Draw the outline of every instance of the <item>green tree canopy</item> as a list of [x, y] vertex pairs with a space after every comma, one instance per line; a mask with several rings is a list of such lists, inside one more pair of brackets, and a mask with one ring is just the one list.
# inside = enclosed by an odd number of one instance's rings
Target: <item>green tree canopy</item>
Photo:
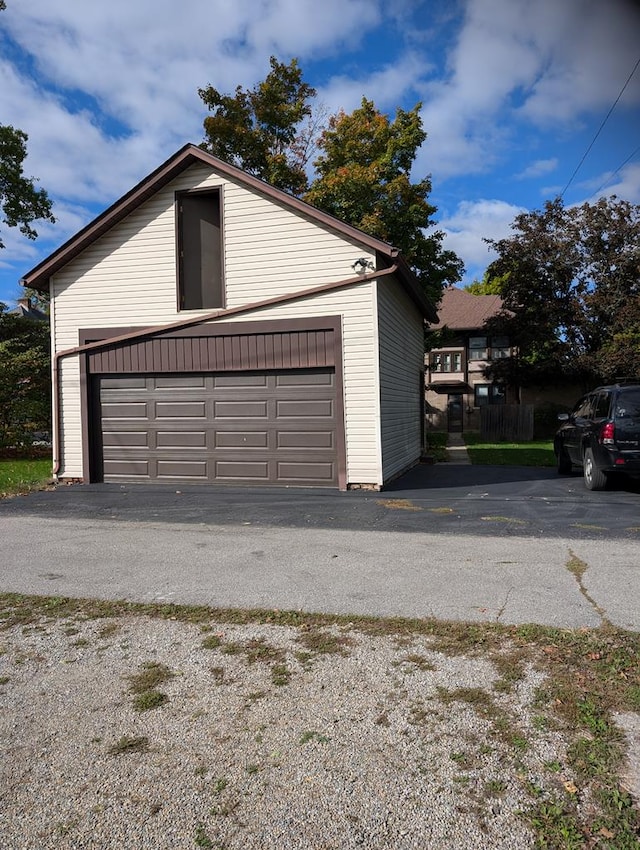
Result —
[[491, 322], [493, 332], [507, 333], [519, 348], [519, 357], [496, 364], [493, 371], [521, 383], [542, 383], [560, 376], [589, 383], [640, 374], [640, 231], [640, 206], [613, 197], [567, 209], [560, 198], [546, 203], [544, 209], [519, 215], [512, 226], [513, 235], [503, 240], [487, 240], [499, 255], [488, 269], [489, 277], [502, 276], [503, 313]]
[[49, 327], [47, 322], [29, 320], [8, 312], [5, 304], [0, 303], [0, 448], [29, 446], [36, 432], [51, 430], [51, 411], [50, 346]]
[[[303, 82], [300, 67], [295, 59], [286, 65], [271, 57], [271, 69], [265, 80], [250, 91], [237, 87], [234, 95], [224, 95], [211, 86], [198, 92], [212, 113], [204, 119], [205, 135], [204, 148], [225, 161], [236, 165], [279, 188], [297, 195], [318, 208], [398, 248], [414, 271], [431, 299], [438, 303], [444, 285], [454, 283], [462, 277], [463, 265], [455, 253], [442, 249], [443, 234], [435, 229], [433, 217], [437, 209], [428, 200], [432, 184], [428, 177], [413, 183], [410, 174], [418, 150], [426, 138], [419, 113], [420, 103], [408, 112], [399, 108], [393, 121], [366, 99], [351, 115], [342, 111], [331, 117], [322, 133], [316, 134], [318, 111], [313, 101], [315, 90]], [[316, 146], [319, 152], [309, 186], [307, 174], [311, 152]]]
[[[33, 240], [38, 234], [31, 224], [35, 220], [55, 221], [51, 211], [51, 203], [44, 189], [35, 187], [35, 178], [27, 178], [23, 172], [23, 166], [27, 151], [26, 145], [28, 138], [24, 132], [9, 125], [0, 125], [0, 207], [3, 223], [10, 227], [19, 227], [21, 233]], [[0, 235], [0, 249], [5, 247]]]
[[363, 98], [361, 106], [349, 114], [341, 112], [331, 118], [318, 143], [321, 152], [315, 163], [317, 175], [305, 197], [309, 203], [366, 232], [399, 248], [433, 301], [438, 303], [444, 285], [453, 283], [460, 279], [463, 269], [462, 262], [455, 254], [442, 248], [443, 233], [433, 230], [436, 207], [428, 202], [432, 182], [426, 177], [417, 182], [412, 182], [410, 173], [419, 148], [426, 138], [419, 113], [421, 104], [408, 111], [398, 108], [394, 120], [377, 110], [373, 102]]
[[501, 295], [505, 281], [506, 276], [498, 277], [490, 277], [489, 272], [485, 271], [482, 280], [475, 280], [471, 283], [465, 286], [464, 290], [469, 293], [475, 295]]
[[301, 122], [312, 113], [309, 100], [315, 96], [315, 89], [303, 82], [301, 70], [295, 58], [288, 65], [279, 62], [272, 56], [270, 60], [271, 69], [265, 80], [248, 91], [238, 85], [234, 95], [224, 95], [211, 85], [199, 90], [199, 96], [212, 113], [204, 119], [205, 140], [202, 147], [221, 159], [235, 165], [281, 189], [299, 195], [307, 188], [306, 165], [301, 142]]

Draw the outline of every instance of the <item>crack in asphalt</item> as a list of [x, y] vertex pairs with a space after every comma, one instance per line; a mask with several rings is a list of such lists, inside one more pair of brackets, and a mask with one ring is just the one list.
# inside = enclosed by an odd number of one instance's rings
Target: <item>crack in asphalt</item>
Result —
[[583, 577], [589, 566], [586, 562], [577, 557], [571, 549], [569, 551], [570, 559], [565, 565], [568, 571], [574, 576], [581, 594], [593, 608], [601, 619], [603, 624], [610, 622], [606, 615], [606, 610], [600, 606], [587, 590], [583, 581]]

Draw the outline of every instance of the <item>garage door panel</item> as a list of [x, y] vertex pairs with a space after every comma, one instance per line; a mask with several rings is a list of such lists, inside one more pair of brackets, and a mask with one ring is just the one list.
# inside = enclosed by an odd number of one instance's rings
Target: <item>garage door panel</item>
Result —
[[183, 389], [186, 388], [199, 389], [205, 386], [205, 375], [170, 375], [172, 376], [159, 377], [155, 378], [155, 388], [158, 389], [169, 388], [167, 389], [179, 388]]
[[216, 479], [238, 480], [249, 481], [248, 480], [269, 482], [269, 475], [268, 462], [264, 461], [219, 461], [215, 463], [215, 469]]
[[337, 486], [337, 464], [335, 378], [332, 368], [319, 370], [185, 375], [111, 376], [99, 379], [100, 421], [102, 472], [105, 481], [141, 480], [277, 483], [313, 486]]
[[335, 476], [335, 469], [333, 464], [329, 463], [296, 462], [291, 461], [278, 463], [278, 478], [282, 481], [288, 481], [305, 482], [311, 480], [322, 480], [328, 482], [333, 480]]
[[215, 430], [215, 447], [221, 449], [234, 448], [268, 448], [268, 435], [266, 431], [225, 431]]
[[133, 430], [127, 431], [108, 431], [104, 433], [103, 440], [104, 447], [129, 447], [136, 448], [149, 446], [149, 431]]
[[190, 478], [205, 481], [208, 479], [207, 472], [207, 464], [206, 460], [197, 461], [177, 460], [164, 460], [159, 458], [157, 461], [157, 478], [187, 479]]
[[187, 447], [196, 448], [206, 448], [207, 442], [207, 435], [205, 431], [200, 430], [198, 431], [158, 431], [156, 435], [156, 446], [159, 448], [183, 448]]
[[219, 419], [226, 418], [230, 419], [243, 418], [258, 418], [262, 419], [267, 418], [267, 401], [214, 401], [214, 418]]
[[116, 477], [132, 477], [149, 478], [149, 462], [142, 460], [112, 460], [105, 458], [104, 463], [104, 469], [105, 481], [107, 476]]
[[289, 449], [331, 449], [335, 448], [334, 431], [279, 431], [277, 435], [277, 442], [278, 448]]
[[324, 400], [289, 400], [277, 401], [277, 414], [278, 418], [333, 418], [334, 414], [334, 408], [332, 400], [326, 399]]
[[116, 403], [111, 403], [103, 404], [102, 411], [103, 419], [129, 419], [146, 420], [148, 417], [148, 411], [146, 403], [141, 402], [137, 403]]
[[263, 388], [267, 386], [269, 376], [265, 374], [239, 374], [231, 373], [227, 374], [214, 376], [213, 383], [214, 387], [219, 388], [240, 388], [243, 390], [249, 387]]
[[282, 374], [275, 376], [275, 382], [277, 387], [333, 387], [334, 383], [335, 374], [331, 372], [301, 373], [292, 372], [287, 374]]
[[157, 419], [204, 419], [206, 416], [206, 402], [181, 402], [177, 403], [161, 402], [156, 402], [155, 409], [155, 415]]

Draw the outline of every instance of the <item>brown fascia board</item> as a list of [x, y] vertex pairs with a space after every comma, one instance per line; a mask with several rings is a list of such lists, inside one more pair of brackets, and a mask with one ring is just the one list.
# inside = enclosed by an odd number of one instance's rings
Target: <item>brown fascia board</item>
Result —
[[[280, 190], [236, 167], [221, 160], [195, 145], [187, 144], [55, 251], [25, 275], [20, 281], [22, 285], [44, 292], [48, 291], [49, 278], [96, 240], [181, 172], [197, 162], [208, 165], [217, 172], [247, 186], [329, 228], [367, 247], [395, 263], [400, 253], [396, 248], [349, 225], [295, 197]], [[431, 321], [432, 306], [422, 294], [417, 279], [403, 260], [399, 269], [402, 282], [409, 294], [426, 317]]]

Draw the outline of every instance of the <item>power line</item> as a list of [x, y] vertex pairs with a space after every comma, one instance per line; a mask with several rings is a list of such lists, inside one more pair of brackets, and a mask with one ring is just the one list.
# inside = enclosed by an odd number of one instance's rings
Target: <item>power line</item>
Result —
[[592, 148], [614, 109], [625, 91], [634, 74], [640, 64], [640, 58], [639, 58], [625, 83], [613, 104], [601, 124], [594, 137], [563, 190], [559, 197], [562, 198], [569, 187]]
[[609, 175], [602, 185], [597, 189], [593, 196], [597, 196], [607, 184], [613, 180], [613, 179], [621, 170], [640, 150], [640, 144], [624, 161], [611, 175]]

